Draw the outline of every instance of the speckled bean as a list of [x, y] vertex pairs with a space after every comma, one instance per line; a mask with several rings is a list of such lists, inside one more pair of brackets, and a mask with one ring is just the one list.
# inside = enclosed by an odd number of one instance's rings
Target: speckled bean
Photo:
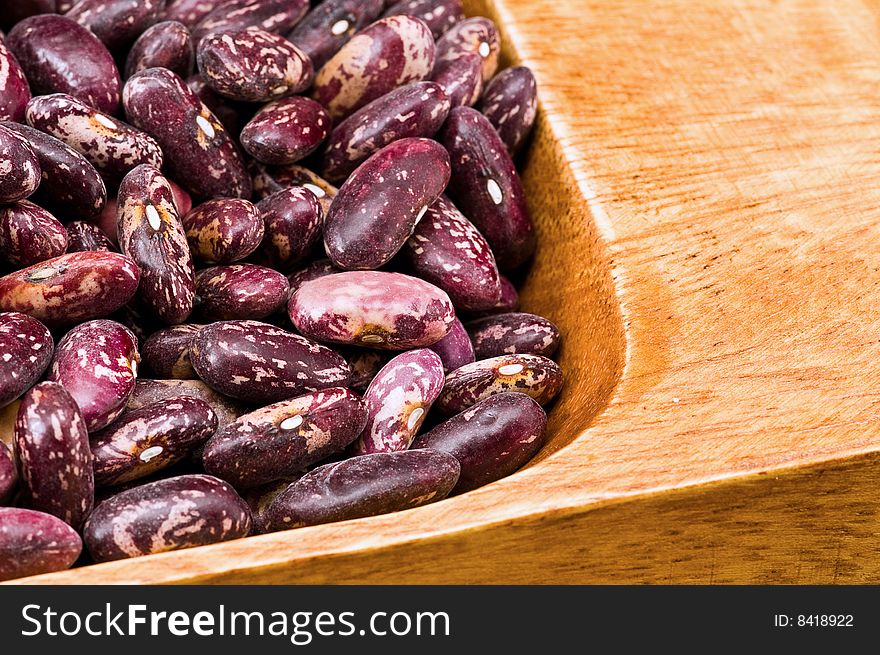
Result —
[[458, 413], [486, 398], [503, 392], [512, 391], [523, 393], [533, 398], [541, 405], [545, 405], [558, 395], [563, 384], [563, 374], [558, 364], [545, 357], [536, 355], [519, 354], [507, 355], [481, 360], [462, 366], [448, 375], [443, 391], [435, 404], [446, 415]]
[[383, 7], [383, 0], [324, 0], [309, 12], [303, 20], [286, 36], [309, 56], [317, 70], [321, 67], [357, 32], [379, 17]]
[[189, 352], [190, 345], [195, 335], [203, 326], [199, 324], [183, 324], [169, 327], [158, 331], [149, 336], [144, 342], [141, 349], [141, 365], [143, 372], [158, 378], [189, 379], [195, 379], [197, 376], [191, 364]]
[[428, 282], [398, 273], [374, 271], [352, 271], [325, 276], [302, 284], [290, 300], [288, 309], [292, 322], [302, 334], [320, 341], [359, 345], [386, 350], [405, 350], [430, 346], [448, 334], [454, 319], [454, 310], [451, 302], [444, 292]]
[[219, 479], [206, 475], [183, 475], [138, 486], [115, 495], [100, 503], [87, 521], [84, 532], [84, 539], [90, 554], [98, 562], [116, 560], [222, 542], [247, 536], [251, 529], [251, 517], [249, 508], [231, 486]]
[[223, 126], [179, 76], [164, 68], [152, 68], [133, 75], [123, 88], [123, 102], [128, 119], [136, 126], [156, 138], [165, 156], [165, 163], [172, 176], [194, 195], [202, 198], [223, 197], [249, 197], [251, 193], [251, 182], [235, 144]]
[[450, 101], [451, 107], [466, 106], [472, 106], [478, 101], [483, 91], [483, 82], [482, 73], [483, 59], [478, 53], [462, 53], [458, 57], [437, 62], [432, 75], [431, 79], [442, 87]]
[[289, 285], [286, 277], [276, 270], [252, 264], [235, 264], [213, 267], [199, 271], [196, 276], [197, 313], [207, 321], [214, 321], [240, 319], [260, 319], [274, 314], [280, 310], [288, 297]]
[[271, 102], [259, 110], [241, 132], [240, 139], [243, 149], [260, 162], [276, 165], [291, 164], [307, 156], [316, 150], [329, 134], [332, 122], [325, 109], [318, 103], [308, 98], [296, 96]]
[[115, 247], [107, 235], [99, 227], [83, 221], [74, 221], [65, 225], [68, 239], [67, 252], [103, 251], [108, 252], [115, 252]]
[[429, 209], [408, 240], [404, 252], [411, 268], [418, 276], [434, 284], [446, 292], [458, 310], [479, 311], [489, 309], [496, 305], [501, 295], [499, 272], [490, 246], [474, 225], [445, 197], [440, 197]]
[[464, 53], [475, 52], [483, 58], [482, 74], [484, 82], [490, 80], [497, 70], [500, 52], [500, 39], [495, 25], [490, 19], [483, 17], [473, 17], [456, 24], [437, 40], [436, 47], [436, 56], [438, 61], [446, 61], [454, 59]]
[[8, 405], [34, 384], [42, 375], [51, 361], [54, 348], [54, 342], [48, 329], [39, 320], [18, 312], [0, 312], [0, 384], [0, 408]]
[[206, 36], [223, 32], [231, 32], [254, 28], [272, 33], [282, 34], [292, 29], [305, 15], [309, 7], [309, 0], [228, 0], [203, 18], [193, 30], [193, 34], [196, 44]]
[[292, 273], [287, 276], [290, 287], [289, 292], [291, 296], [304, 283], [328, 275], [342, 272], [342, 270], [333, 265], [329, 259], [320, 259], [311, 263], [307, 266]]
[[365, 425], [367, 414], [364, 404], [354, 393], [340, 386], [314, 392], [276, 403], [242, 416], [212, 438], [205, 447], [203, 457], [206, 471], [228, 481], [237, 488], [252, 488], [292, 475], [336, 452], [340, 451], [354, 441]]
[[24, 492], [24, 501], [29, 508], [55, 515], [79, 531], [93, 506], [95, 486], [88, 432], [79, 408], [70, 393], [62, 386], [53, 382], [43, 382], [30, 389], [24, 396], [19, 407], [15, 427], [15, 453], [21, 472], [21, 485]]
[[79, 406], [90, 433], [108, 425], [121, 414], [129, 397], [134, 389], [138, 363], [137, 340], [128, 328], [114, 321], [106, 320], [96, 320], [82, 323], [69, 331], [57, 345], [47, 379], [65, 387]]
[[369, 454], [322, 466], [309, 473], [278, 495], [264, 513], [265, 531], [275, 531], [377, 515], [418, 507], [445, 498], [455, 485], [459, 476], [460, 466], [454, 457], [445, 453], [428, 450], [407, 451]]
[[20, 65], [6, 45], [4, 39], [0, 35], [0, 121], [12, 121], [19, 122], [23, 119], [25, 107], [31, 96], [29, 85]]
[[148, 164], [160, 168], [163, 162], [162, 152], [155, 140], [147, 134], [97, 110], [78, 99], [64, 94], [54, 94], [46, 96], [38, 96], [29, 102], [26, 112], [26, 118], [29, 125], [57, 138], [84, 156], [103, 177], [108, 185], [115, 187], [130, 170], [140, 164]]
[[268, 324], [255, 321], [228, 321], [210, 324], [198, 332], [191, 345], [191, 361], [200, 378], [220, 393], [248, 402], [265, 404], [290, 398], [309, 391], [347, 384], [350, 376], [348, 365], [342, 357], [333, 351], [306, 338]]
[[304, 260], [320, 237], [323, 218], [322, 209], [314, 193], [304, 186], [294, 186], [282, 190], [260, 201], [257, 206], [265, 225], [265, 235], [260, 251], [261, 259], [266, 261], [268, 265], [283, 271], [289, 271]]
[[17, 268], [27, 267], [61, 255], [65, 252], [68, 244], [67, 232], [62, 224], [50, 213], [41, 207], [25, 199], [9, 205], [0, 205], [0, 259], [4, 259]]
[[447, 185], [450, 173], [448, 154], [440, 144], [428, 139], [408, 138], [396, 141], [374, 154], [355, 171], [343, 185], [332, 205], [324, 223], [324, 241], [327, 255], [336, 266], [347, 270], [376, 269], [388, 262], [404, 245], [418, 223]]
[[512, 474], [530, 460], [540, 449], [544, 442], [547, 417], [545, 412], [535, 400], [521, 393], [502, 393], [486, 398], [429, 431], [417, 437], [413, 444], [413, 448], [428, 448], [448, 453], [456, 458], [461, 466], [461, 475], [453, 493], [463, 493]]
[[382, 16], [406, 15], [415, 17], [424, 21], [431, 31], [436, 40], [456, 24], [464, 20], [464, 15], [461, 0], [400, 0], [387, 8]]
[[133, 411], [162, 400], [178, 396], [184, 396], [198, 398], [205, 401], [211, 406], [218, 418], [218, 430], [222, 430], [227, 425], [235, 420], [245, 412], [245, 408], [240, 404], [216, 392], [199, 380], [182, 380], [172, 379], [168, 380], [138, 379], [134, 390], [126, 406], [126, 411]]
[[193, 28], [204, 18], [220, 5], [225, 4], [229, 0], [168, 0], [166, 8], [162, 17], [168, 21], [178, 21], [189, 28]]
[[202, 39], [197, 50], [197, 62], [200, 74], [207, 84], [221, 96], [244, 102], [266, 102], [298, 93], [310, 86], [314, 73], [309, 57], [281, 36], [264, 31], [251, 28], [242, 31], [211, 34]]
[[142, 270], [138, 297], [163, 321], [172, 324], [184, 322], [192, 311], [195, 292], [194, 268], [185, 232], [180, 221], [170, 186], [158, 170], [148, 165], [140, 165], [127, 175], [120, 186], [117, 200], [118, 236], [121, 251], [132, 258]]
[[430, 347], [439, 356], [443, 363], [444, 371], [449, 373], [465, 365], [475, 362], [475, 353], [473, 345], [467, 332], [460, 320], [456, 318], [448, 335]]
[[441, 87], [433, 82], [416, 82], [396, 89], [364, 106], [334, 128], [322, 156], [321, 172], [328, 180], [343, 180], [349, 175], [373, 153], [400, 139], [410, 137], [431, 137], [440, 129], [448, 114], [450, 107], [449, 100]]
[[115, 485], [142, 478], [168, 467], [184, 459], [197, 447], [213, 436], [217, 426], [217, 416], [208, 403], [194, 397], [179, 396], [162, 400], [137, 410], [125, 413], [122, 417], [106, 428], [91, 435], [91, 446], [94, 460], [95, 484], [101, 486]]
[[309, 169], [295, 164], [280, 166], [266, 166], [257, 162], [253, 162], [253, 185], [255, 196], [259, 199], [263, 199], [291, 186], [303, 186], [314, 193], [318, 199], [324, 215], [328, 212], [333, 200], [338, 193], [338, 189]]
[[3, 123], [5, 127], [14, 131], [25, 138], [37, 157], [41, 171], [41, 181], [38, 189], [31, 199], [53, 212], [61, 219], [97, 216], [105, 206], [107, 199], [106, 187], [99, 173], [84, 156], [60, 140], [39, 130], [21, 124]]
[[0, 507], [13, 495], [17, 482], [17, 469], [8, 448], [4, 442], [0, 441]]
[[80, 0], [64, 15], [90, 30], [110, 50], [116, 52], [129, 47], [141, 33], [157, 21], [165, 9], [166, 0]]
[[485, 359], [508, 354], [527, 354], [551, 357], [559, 347], [560, 333], [556, 325], [547, 319], [533, 314], [514, 312], [493, 315], [470, 321], [466, 327], [474, 345], [474, 349], [478, 359]]
[[175, 21], [163, 21], [152, 26], [141, 34], [134, 43], [128, 53], [125, 65], [125, 76], [129, 77], [136, 73], [149, 68], [158, 67], [167, 68], [185, 79], [193, 73], [195, 62], [195, 52], [189, 29], [182, 23]]
[[41, 170], [37, 156], [26, 140], [16, 132], [8, 129], [0, 125], [0, 203], [10, 203], [23, 200], [35, 192], [41, 182]]
[[140, 275], [138, 267], [130, 258], [116, 253], [102, 252], [77, 252], [64, 255], [10, 274], [0, 279], [0, 311], [19, 311], [30, 315], [52, 326], [70, 324], [111, 314], [130, 300], [137, 290]]
[[33, 510], [8, 507], [0, 507], [0, 581], [58, 571], [69, 568], [80, 555], [82, 548], [82, 541], [73, 528], [54, 516]]
[[500, 270], [508, 270], [522, 264], [534, 253], [536, 241], [532, 220], [525, 199], [520, 179], [504, 143], [487, 118], [470, 107], [458, 107], [451, 111], [442, 135], [442, 140], [449, 153], [452, 165], [450, 189], [459, 208], [476, 226], [491, 246]]
[[506, 69], [494, 77], [486, 87], [479, 109], [489, 120], [496, 129], [511, 154], [516, 155], [529, 136], [537, 114], [537, 85], [533, 74], [529, 68], [522, 66]]
[[251, 509], [253, 520], [253, 530], [257, 535], [265, 532], [264, 525], [265, 521], [264, 516], [266, 510], [280, 493], [284, 491], [294, 482], [301, 478], [307, 472], [300, 472], [293, 476], [289, 476], [276, 481], [247, 490], [242, 494], [245, 501]]
[[377, 21], [360, 32], [344, 45], [317, 73], [314, 83], [313, 97], [324, 105], [334, 120], [344, 118], [363, 106], [402, 85], [427, 78], [433, 69], [435, 56], [434, 40], [429, 29], [421, 20], [405, 16], [391, 16]]
[[390, 452], [408, 449], [431, 407], [444, 386], [444, 373], [442, 361], [437, 354], [428, 349], [417, 349], [400, 354], [387, 363], [372, 381], [363, 397], [368, 413], [368, 420], [364, 429], [352, 447], [353, 454], [358, 455], [377, 452]]
[[365, 391], [374, 378], [390, 359], [390, 354], [387, 352], [359, 347], [343, 349], [342, 354], [346, 359], [352, 372], [349, 388], [361, 393]]
[[258, 209], [248, 200], [219, 198], [202, 203], [194, 208], [183, 217], [182, 221], [193, 257], [201, 262], [225, 264], [243, 259], [255, 251], [263, 240], [264, 232], [264, 222]]
[[498, 303], [489, 309], [475, 314], [477, 316], [484, 316], [517, 311], [519, 307], [519, 296], [516, 288], [507, 277], [502, 274], [500, 276], [501, 295]]
[[31, 89], [35, 95], [55, 93], [65, 93], [81, 99], [88, 104], [111, 115], [115, 114], [119, 106], [121, 82], [119, 74], [112, 56], [104, 45], [92, 32], [68, 17], [50, 14], [32, 16], [17, 24], [8, 34], [7, 45], [15, 56], [28, 79]]

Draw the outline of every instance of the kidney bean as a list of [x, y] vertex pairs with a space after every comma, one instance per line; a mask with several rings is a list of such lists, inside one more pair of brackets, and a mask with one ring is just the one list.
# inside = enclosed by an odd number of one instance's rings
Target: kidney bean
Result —
[[203, 456], [206, 471], [228, 481], [237, 488], [250, 488], [268, 483], [294, 474], [334, 453], [339, 452], [356, 439], [366, 423], [367, 413], [363, 403], [354, 393], [340, 386], [317, 391], [276, 403], [242, 416], [213, 437], [206, 445]]
[[165, 8], [165, 0], [78, 0], [65, 15], [91, 31], [110, 51], [119, 51], [127, 48], [149, 27], [158, 21]]
[[0, 505], [4, 504], [13, 494], [17, 483], [17, 471], [16, 466], [6, 445], [0, 440]]
[[198, 332], [191, 345], [191, 361], [200, 378], [220, 393], [248, 402], [265, 404], [282, 400], [310, 391], [347, 384], [350, 372], [344, 358], [328, 348], [280, 328], [256, 321], [228, 321], [210, 324]]
[[82, 323], [71, 329], [57, 345], [47, 379], [65, 387], [79, 406], [89, 432], [97, 431], [109, 424], [121, 414], [134, 388], [139, 360], [136, 337], [124, 326], [111, 320], [96, 320]]
[[26, 503], [30, 508], [56, 516], [76, 529], [80, 530], [94, 503], [94, 479], [88, 433], [80, 410], [75, 401], [65, 388], [55, 382], [43, 382], [30, 389], [23, 397], [18, 410], [14, 434], [15, 453], [21, 472], [21, 482]]
[[371, 382], [363, 398], [368, 411], [368, 420], [364, 429], [352, 446], [352, 454], [359, 455], [370, 453], [399, 451], [408, 449], [432, 405], [444, 387], [444, 373], [442, 361], [437, 354], [428, 349], [417, 349], [400, 354], [387, 363]]
[[492, 315], [471, 321], [466, 326], [474, 345], [476, 355], [480, 360], [508, 354], [527, 354], [551, 357], [559, 347], [560, 333], [555, 324], [545, 318], [533, 314], [515, 312]]
[[478, 101], [483, 91], [483, 82], [482, 73], [483, 59], [478, 53], [463, 53], [455, 58], [437, 62], [431, 78], [436, 83], [442, 87], [450, 101], [451, 107], [466, 106], [472, 106]]
[[228, 0], [169, 0], [163, 16], [166, 21], [178, 21], [191, 29], [196, 26], [199, 22], [219, 6], [228, 2]]
[[313, 97], [325, 106], [334, 120], [346, 117], [363, 106], [402, 85], [427, 78], [433, 69], [435, 56], [434, 41], [429, 29], [421, 20], [405, 16], [391, 16], [377, 21], [360, 32], [344, 45], [318, 72], [314, 81]]
[[303, 476], [306, 472], [300, 472], [293, 476], [289, 476], [273, 482], [248, 490], [243, 493], [243, 498], [250, 508], [252, 513], [253, 523], [253, 530], [255, 534], [260, 534], [265, 532], [264, 525], [264, 515], [266, 510], [278, 495], [285, 490], [294, 482]]
[[533, 225], [519, 177], [505, 145], [487, 118], [475, 110], [467, 107], [458, 107], [451, 111], [442, 135], [442, 141], [449, 152], [452, 165], [450, 188], [460, 209], [476, 226], [491, 246], [500, 270], [508, 270], [525, 262], [534, 252], [536, 243]]
[[116, 485], [142, 478], [173, 465], [187, 457], [195, 448], [208, 440], [217, 429], [217, 415], [207, 402], [193, 397], [179, 396], [162, 400], [137, 410], [128, 412], [112, 424], [91, 436], [91, 446], [94, 459], [95, 481], [98, 486]]
[[258, 209], [248, 200], [223, 198], [207, 201], [197, 206], [184, 216], [182, 220], [193, 257], [205, 263], [229, 263], [243, 259], [255, 251], [259, 246], [263, 239], [265, 229], [263, 220]]
[[287, 272], [304, 260], [320, 237], [323, 217], [322, 209], [315, 194], [305, 187], [293, 186], [282, 190], [260, 201], [257, 206], [265, 225], [265, 235], [260, 251], [261, 256], [270, 266]]
[[169, 327], [155, 332], [146, 339], [140, 351], [142, 370], [149, 373], [158, 378], [191, 379], [196, 379], [197, 375], [192, 367], [189, 352], [189, 347], [195, 335], [203, 326], [199, 324], [182, 324]]
[[247, 29], [257, 29], [272, 33], [282, 34], [293, 28], [305, 15], [309, 7], [309, 0], [230, 0], [216, 8], [203, 18], [193, 30], [193, 34], [196, 44], [209, 35], [239, 31]]
[[317, 70], [325, 64], [351, 37], [378, 17], [383, 7], [383, 0], [324, 0], [310, 11], [300, 23], [286, 36], [309, 56]]
[[480, 55], [483, 60], [482, 75], [484, 82], [490, 80], [497, 70], [500, 51], [500, 40], [495, 24], [490, 19], [483, 17], [475, 17], [463, 21], [456, 24], [437, 40], [436, 47], [436, 56], [438, 61], [446, 61], [455, 59], [463, 53], [474, 52]]
[[290, 164], [304, 158], [316, 150], [329, 134], [332, 122], [326, 111], [319, 103], [304, 97], [291, 97], [275, 101], [261, 108], [241, 132], [240, 139], [243, 149], [260, 162], [277, 165]]
[[137, 265], [129, 258], [120, 254], [105, 252], [79, 252], [67, 254], [15, 272], [0, 278], [0, 311], [19, 311], [30, 315], [52, 326], [66, 325], [111, 314], [129, 301], [137, 290], [140, 274]]
[[490, 396], [507, 391], [516, 391], [530, 396], [542, 405], [549, 403], [560, 392], [563, 382], [562, 371], [556, 363], [544, 356], [522, 354], [500, 356], [475, 362], [458, 368], [447, 376], [444, 389], [435, 405], [446, 415], [455, 414]]
[[9, 507], [0, 507], [0, 581], [58, 571], [69, 568], [80, 555], [82, 548], [82, 541], [73, 528], [54, 516], [38, 511]]
[[529, 136], [537, 114], [537, 83], [529, 67], [520, 66], [506, 69], [494, 77], [487, 86], [479, 108], [492, 124], [512, 155], [516, 155]]
[[26, 109], [26, 117], [29, 125], [55, 137], [84, 156], [101, 175], [109, 185], [116, 186], [129, 171], [140, 164], [149, 164], [159, 168], [163, 162], [162, 152], [155, 140], [143, 132], [134, 128], [87, 105], [74, 97], [61, 94], [33, 98]]
[[95, 251], [114, 252], [116, 249], [109, 237], [99, 228], [89, 223], [82, 221], [74, 221], [65, 225], [67, 234], [67, 253], [76, 252]]
[[474, 225], [445, 197], [440, 197], [429, 209], [408, 240], [404, 252], [411, 268], [420, 277], [429, 281], [445, 291], [457, 308], [467, 311], [478, 311], [492, 308], [499, 301], [501, 292], [499, 273], [490, 246]]
[[98, 215], [106, 204], [107, 194], [105, 185], [99, 173], [82, 155], [62, 141], [39, 130], [23, 125], [6, 122], [2, 125], [24, 137], [37, 157], [41, 171], [41, 181], [38, 189], [31, 199], [63, 219], [68, 216], [87, 217]]
[[120, 249], [137, 263], [141, 270], [139, 297], [162, 321], [172, 324], [185, 321], [192, 311], [195, 289], [193, 264], [184, 229], [180, 222], [170, 186], [158, 170], [148, 165], [140, 165], [127, 174], [119, 188], [117, 217]]
[[321, 174], [331, 180], [344, 180], [372, 154], [397, 140], [409, 137], [431, 137], [440, 129], [448, 114], [450, 106], [448, 99], [440, 86], [432, 82], [415, 82], [394, 90], [364, 106], [335, 127], [322, 156]]
[[448, 335], [428, 348], [437, 353], [443, 363], [444, 371], [448, 374], [464, 365], [475, 362], [475, 351], [469, 335], [460, 320], [456, 318]]
[[281, 309], [288, 296], [289, 286], [287, 279], [282, 273], [266, 267], [250, 264], [234, 264], [203, 269], [196, 274], [196, 290], [198, 301], [198, 314], [209, 321], [213, 321], [252, 318], [260, 319], [275, 313]]
[[303, 186], [312, 192], [318, 200], [325, 216], [338, 192], [337, 188], [326, 181], [312, 171], [299, 165], [267, 166], [255, 162], [253, 168], [254, 172], [253, 185], [256, 198], [263, 199], [291, 186]]
[[387, 8], [382, 16], [406, 15], [418, 18], [424, 21], [431, 31], [434, 38], [438, 39], [446, 32], [456, 24], [464, 20], [464, 15], [461, 0], [400, 0]]
[[283, 37], [261, 30], [251, 28], [242, 31], [211, 34], [201, 40], [197, 50], [197, 63], [201, 76], [212, 89], [224, 97], [243, 102], [265, 102], [299, 93], [310, 86], [314, 73], [312, 64], [308, 57]]
[[324, 225], [324, 239], [327, 255], [338, 267], [350, 270], [376, 269], [387, 263], [403, 246], [424, 214], [444, 190], [449, 180], [449, 159], [445, 149], [436, 142], [428, 139], [408, 138], [394, 142], [376, 153], [360, 166], [342, 186], [328, 213]]
[[388, 352], [356, 347], [352, 347], [341, 351], [346, 360], [352, 372], [352, 376], [348, 386], [359, 393], [363, 393], [382, 368], [387, 364], [390, 359]]
[[319, 467], [295, 482], [275, 498], [264, 513], [265, 531], [275, 531], [371, 516], [418, 507], [445, 498], [458, 481], [460, 467], [457, 460], [449, 454], [428, 450], [413, 450], [398, 452], [372, 453]]
[[149, 68], [160, 67], [167, 68], [185, 79], [193, 73], [195, 62], [195, 51], [189, 29], [182, 23], [175, 21], [164, 21], [155, 24], [138, 37], [129, 51], [126, 59], [125, 70], [126, 77]]
[[292, 297], [288, 309], [292, 322], [301, 333], [316, 340], [359, 345], [386, 350], [404, 350], [429, 346], [447, 335], [455, 318], [452, 304], [445, 292], [425, 281], [402, 274], [376, 271], [355, 271], [334, 274], [303, 283]]
[[208, 475], [182, 475], [145, 484], [116, 494], [99, 504], [86, 523], [84, 537], [89, 552], [96, 562], [116, 560], [222, 542], [247, 536], [251, 529], [251, 515], [247, 505], [228, 483]]
[[0, 123], [0, 170], [3, 174], [0, 178], [0, 203], [12, 203], [26, 198], [35, 192], [40, 183], [41, 171], [38, 158], [27, 141], [16, 132], [5, 128]]
[[25, 107], [31, 96], [29, 85], [20, 65], [6, 45], [1, 35], [0, 38], [0, 121], [10, 121], [19, 122], [23, 119]]
[[194, 195], [202, 198], [223, 197], [249, 197], [251, 193], [251, 182], [235, 144], [219, 121], [180, 77], [166, 69], [152, 68], [133, 75], [123, 88], [123, 102], [127, 116], [132, 123], [155, 138], [165, 155], [165, 163], [172, 176]]
[[217, 393], [205, 384], [199, 380], [190, 380], [168, 379], [162, 380], [138, 379], [134, 390], [126, 406], [126, 411], [133, 411], [160, 401], [177, 396], [183, 396], [197, 398], [205, 401], [211, 406], [217, 416], [219, 431], [227, 425], [235, 420], [245, 412], [244, 406]]
[[13, 204], [0, 206], [0, 256], [17, 268], [30, 266], [64, 254], [68, 244], [67, 232], [62, 224], [50, 213], [37, 205], [26, 200], [22, 200]]
[[0, 312], [0, 389], [0, 408], [8, 405], [39, 380], [51, 361], [54, 348], [54, 342], [48, 329], [39, 320], [18, 312]]
[[530, 460], [540, 449], [544, 442], [547, 417], [545, 412], [535, 400], [522, 393], [505, 392], [488, 397], [429, 431], [417, 437], [413, 444], [413, 448], [427, 448], [451, 454], [458, 460], [461, 466], [461, 475], [453, 493], [463, 493], [512, 474]]
[[68, 17], [50, 14], [31, 16], [18, 24], [8, 33], [7, 44], [21, 66], [35, 95], [55, 93], [65, 93], [81, 99], [88, 104], [108, 114], [114, 115], [119, 107], [121, 80], [113, 58], [102, 42], [87, 29]]
[[305, 282], [323, 277], [330, 274], [343, 272], [331, 263], [329, 259], [320, 259], [313, 262], [305, 267], [290, 274], [287, 277], [290, 286], [289, 293], [290, 297]]
[[500, 275], [501, 289], [501, 296], [498, 303], [490, 310], [482, 313], [486, 314], [501, 313], [516, 311], [519, 307], [519, 296], [517, 290], [507, 277]]

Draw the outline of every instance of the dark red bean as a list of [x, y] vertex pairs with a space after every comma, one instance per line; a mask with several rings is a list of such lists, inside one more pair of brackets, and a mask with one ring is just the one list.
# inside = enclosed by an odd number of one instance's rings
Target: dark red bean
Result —
[[430, 346], [430, 349], [437, 353], [443, 363], [445, 373], [449, 373], [466, 364], [474, 363], [475, 359], [474, 347], [464, 326], [457, 317], [449, 334], [441, 340]]
[[193, 73], [195, 62], [195, 51], [190, 32], [184, 24], [176, 21], [164, 21], [154, 25], [142, 33], [134, 43], [127, 56], [125, 70], [126, 78], [147, 68], [159, 67], [167, 68], [185, 79]]
[[0, 505], [3, 505], [13, 495], [17, 482], [17, 471], [16, 466], [8, 449], [5, 443], [0, 440]]
[[461, 475], [453, 493], [463, 493], [512, 474], [530, 460], [540, 449], [544, 442], [546, 423], [546, 414], [539, 404], [529, 397], [520, 393], [502, 393], [487, 398], [441, 424], [428, 432], [417, 437], [413, 444], [413, 448], [428, 448], [452, 454], [461, 464]]
[[192, 341], [198, 331], [204, 325], [196, 324], [182, 324], [159, 330], [148, 337], [140, 350], [142, 370], [156, 378], [191, 379], [196, 379], [197, 375], [191, 365], [189, 350]]
[[462, 6], [461, 0], [400, 0], [387, 8], [382, 16], [407, 15], [422, 19], [430, 29], [435, 39], [439, 38], [447, 31], [465, 18]]
[[16, 132], [8, 129], [0, 125], [0, 171], [4, 171], [0, 178], [0, 203], [12, 203], [26, 198], [35, 192], [40, 183], [41, 177], [41, 171], [38, 157], [26, 140]]
[[41, 207], [25, 199], [9, 205], [0, 205], [0, 259], [4, 259], [17, 268], [27, 267], [59, 256], [66, 251], [68, 243], [67, 233], [63, 225], [50, 213]]
[[192, 209], [182, 220], [193, 257], [203, 262], [223, 264], [241, 260], [255, 251], [263, 240], [265, 225], [258, 209], [248, 200], [221, 198], [205, 202]]
[[483, 81], [482, 74], [483, 58], [477, 53], [464, 53], [455, 58], [437, 62], [434, 69], [431, 79], [442, 87], [449, 99], [452, 107], [465, 106], [472, 106], [478, 101], [483, 91]]
[[0, 121], [10, 121], [19, 122], [23, 119], [25, 107], [31, 96], [30, 89], [26, 78], [18, 62], [5, 44], [4, 39], [0, 35]]
[[291, 164], [311, 154], [326, 138], [332, 126], [332, 121], [324, 108], [318, 103], [308, 98], [298, 96], [283, 99], [270, 103], [259, 110], [241, 132], [240, 139], [243, 149], [260, 162], [275, 165]]
[[323, 66], [351, 37], [378, 17], [383, 7], [383, 0], [324, 0], [309, 12], [303, 20], [286, 36], [310, 57], [314, 64], [316, 70]]
[[73, 528], [54, 516], [33, 510], [8, 507], [0, 507], [0, 581], [64, 570], [70, 567], [80, 555], [82, 548], [82, 541]]
[[322, 209], [314, 193], [305, 187], [295, 186], [280, 191], [260, 201], [257, 206], [265, 226], [265, 235], [260, 251], [261, 258], [270, 266], [282, 271], [289, 271], [304, 260], [320, 237], [323, 218]]
[[521, 66], [506, 69], [494, 77], [486, 87], [479, 109], [489, 120], [496, 129], [512, 156], [517, 154], [529, 136], [537, 114], [537, 85], [534, 76], [529, 68]]
[[116, 249], [109, 237], [99, 228], [89, 223], [82, 221], [74, 221], [67, 224], [66, 228], [68, 239], [67, 252], [103, 251], [108, 252], [115, 252]]
[[225, 32], [231, 32], [254, 28], [272, 33], [283, 34], [293, 28], [305, 15], [309, 7], [309, 0], [228, 0], [204, 17], [192, 31], [196, 44], [207, 35]]
[[55, 93], [65, 93], [78, 98], [102, 111], [112, 115], [118, 111], [120, 98], [121, 80], [113, 58], [102, 42], [87, 29], [68, 17], [50, 14], [31, 17], [17, 24], [8, 34], [7, 45], [15, 56], [25, 73], [35, 95]]
[[103, 42], [109, 50], [116, 52], [129, 47], [142, 32], [158, 21], [165, 8], [165, 0], [78, 0], [65, 15], [89, 30]]
[[19, 407], [15, 427], [15, 452], [21, 473], [21, 483], [24, 493], [24, 500], [30, 508], [56, 516], [79, 531], [94, 505], [94, 479], [88, 432], [80, 410], [75, 401], [65, 388], [55, 382], [44, 382], [35, 386], [25, 394]]
[[556, 325], [547, 319], [533, 314], [513, 312], [493, 315], [470, 321], [466, 326], [472, 340], [477, 359], [485, 359], [508, 354], [529, 354], [551, 357], [559, 347], [560, 333]]
[[500, 51], [500, 40], [496, 26], [490, 19], [483, 17], [474, 17], [458, 23], [453, 26], [436, 42], [436, 56], [438, 61], [446, 61], [455, 59], [464, 53], [478, 53], [483, 60], [482, 75], [484, 81], [490, 80], [497, 70]]
[[283, 274], [273, 269], [251, 264], [235, 264], [213, 267], [199, 271], [196, 275], [196, 290], [198, 302], [198, 315], [208, 321], [243, 319], [261, 319], [276, 313], [283, 308], [288, 297], [289, 283]]
[[4, 407], [17, 398], [39, 380], [51, 361], [54, 349], [54, 342], [48, 329], [39, 320], [18, 312], [0, 312], [0, 389], [0, 407]]

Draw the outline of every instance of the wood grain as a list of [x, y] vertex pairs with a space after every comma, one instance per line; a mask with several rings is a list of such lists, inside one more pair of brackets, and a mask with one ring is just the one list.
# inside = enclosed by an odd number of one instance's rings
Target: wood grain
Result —
[[507, 60], [532, 66], [539, 83], [542, 109], [525, 176], [541, 237], [541, 254], [527, 280], [524, 307], [557, 320], [566, 338], [561, 361], [568, 374], [567, 388], [551, 417], [551, 443], [530, 467], [507, 479], [457, 498], [405, 513], [258, 537], [222, 545], [36, 578], [29, 582], [761, 582], [877, 582], [880, 578], [877, 538], [880, 485], [880, 131], [880, 19], [876, 3], [800, 0], [711, 2], [583, 0], [495, 0], [492, 6], [468, 2], [470, 13], [487, 13], [502, 25]]

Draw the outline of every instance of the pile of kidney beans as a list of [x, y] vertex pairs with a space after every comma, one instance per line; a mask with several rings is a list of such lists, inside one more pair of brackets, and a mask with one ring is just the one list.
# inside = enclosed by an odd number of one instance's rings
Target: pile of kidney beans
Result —
[[525, 66], [497, 72], [500, 43], [495, 24], [483, 17], [465, 19], [459, 0], [325, 0], [310, 7], [308, 0], [22, 0], [3, 10], [0, 58], [0, 404], [13, 427], [0, 443], [0, 580], [63, 569], [78, 561], [108, 561], [211, 543], [267, 532], [404, 510], [482, 486], [520, 469], [543, 445], [547, 405], [560, 391], [563, 373], [551, 357], [559, 346], [560, 332], [549, 320], [518, 310], [517, 292], [505, 273], [518, 279], [536, 249], [535, 235], [514, 160], [529, 136], [536, 110], [536, 80]]

